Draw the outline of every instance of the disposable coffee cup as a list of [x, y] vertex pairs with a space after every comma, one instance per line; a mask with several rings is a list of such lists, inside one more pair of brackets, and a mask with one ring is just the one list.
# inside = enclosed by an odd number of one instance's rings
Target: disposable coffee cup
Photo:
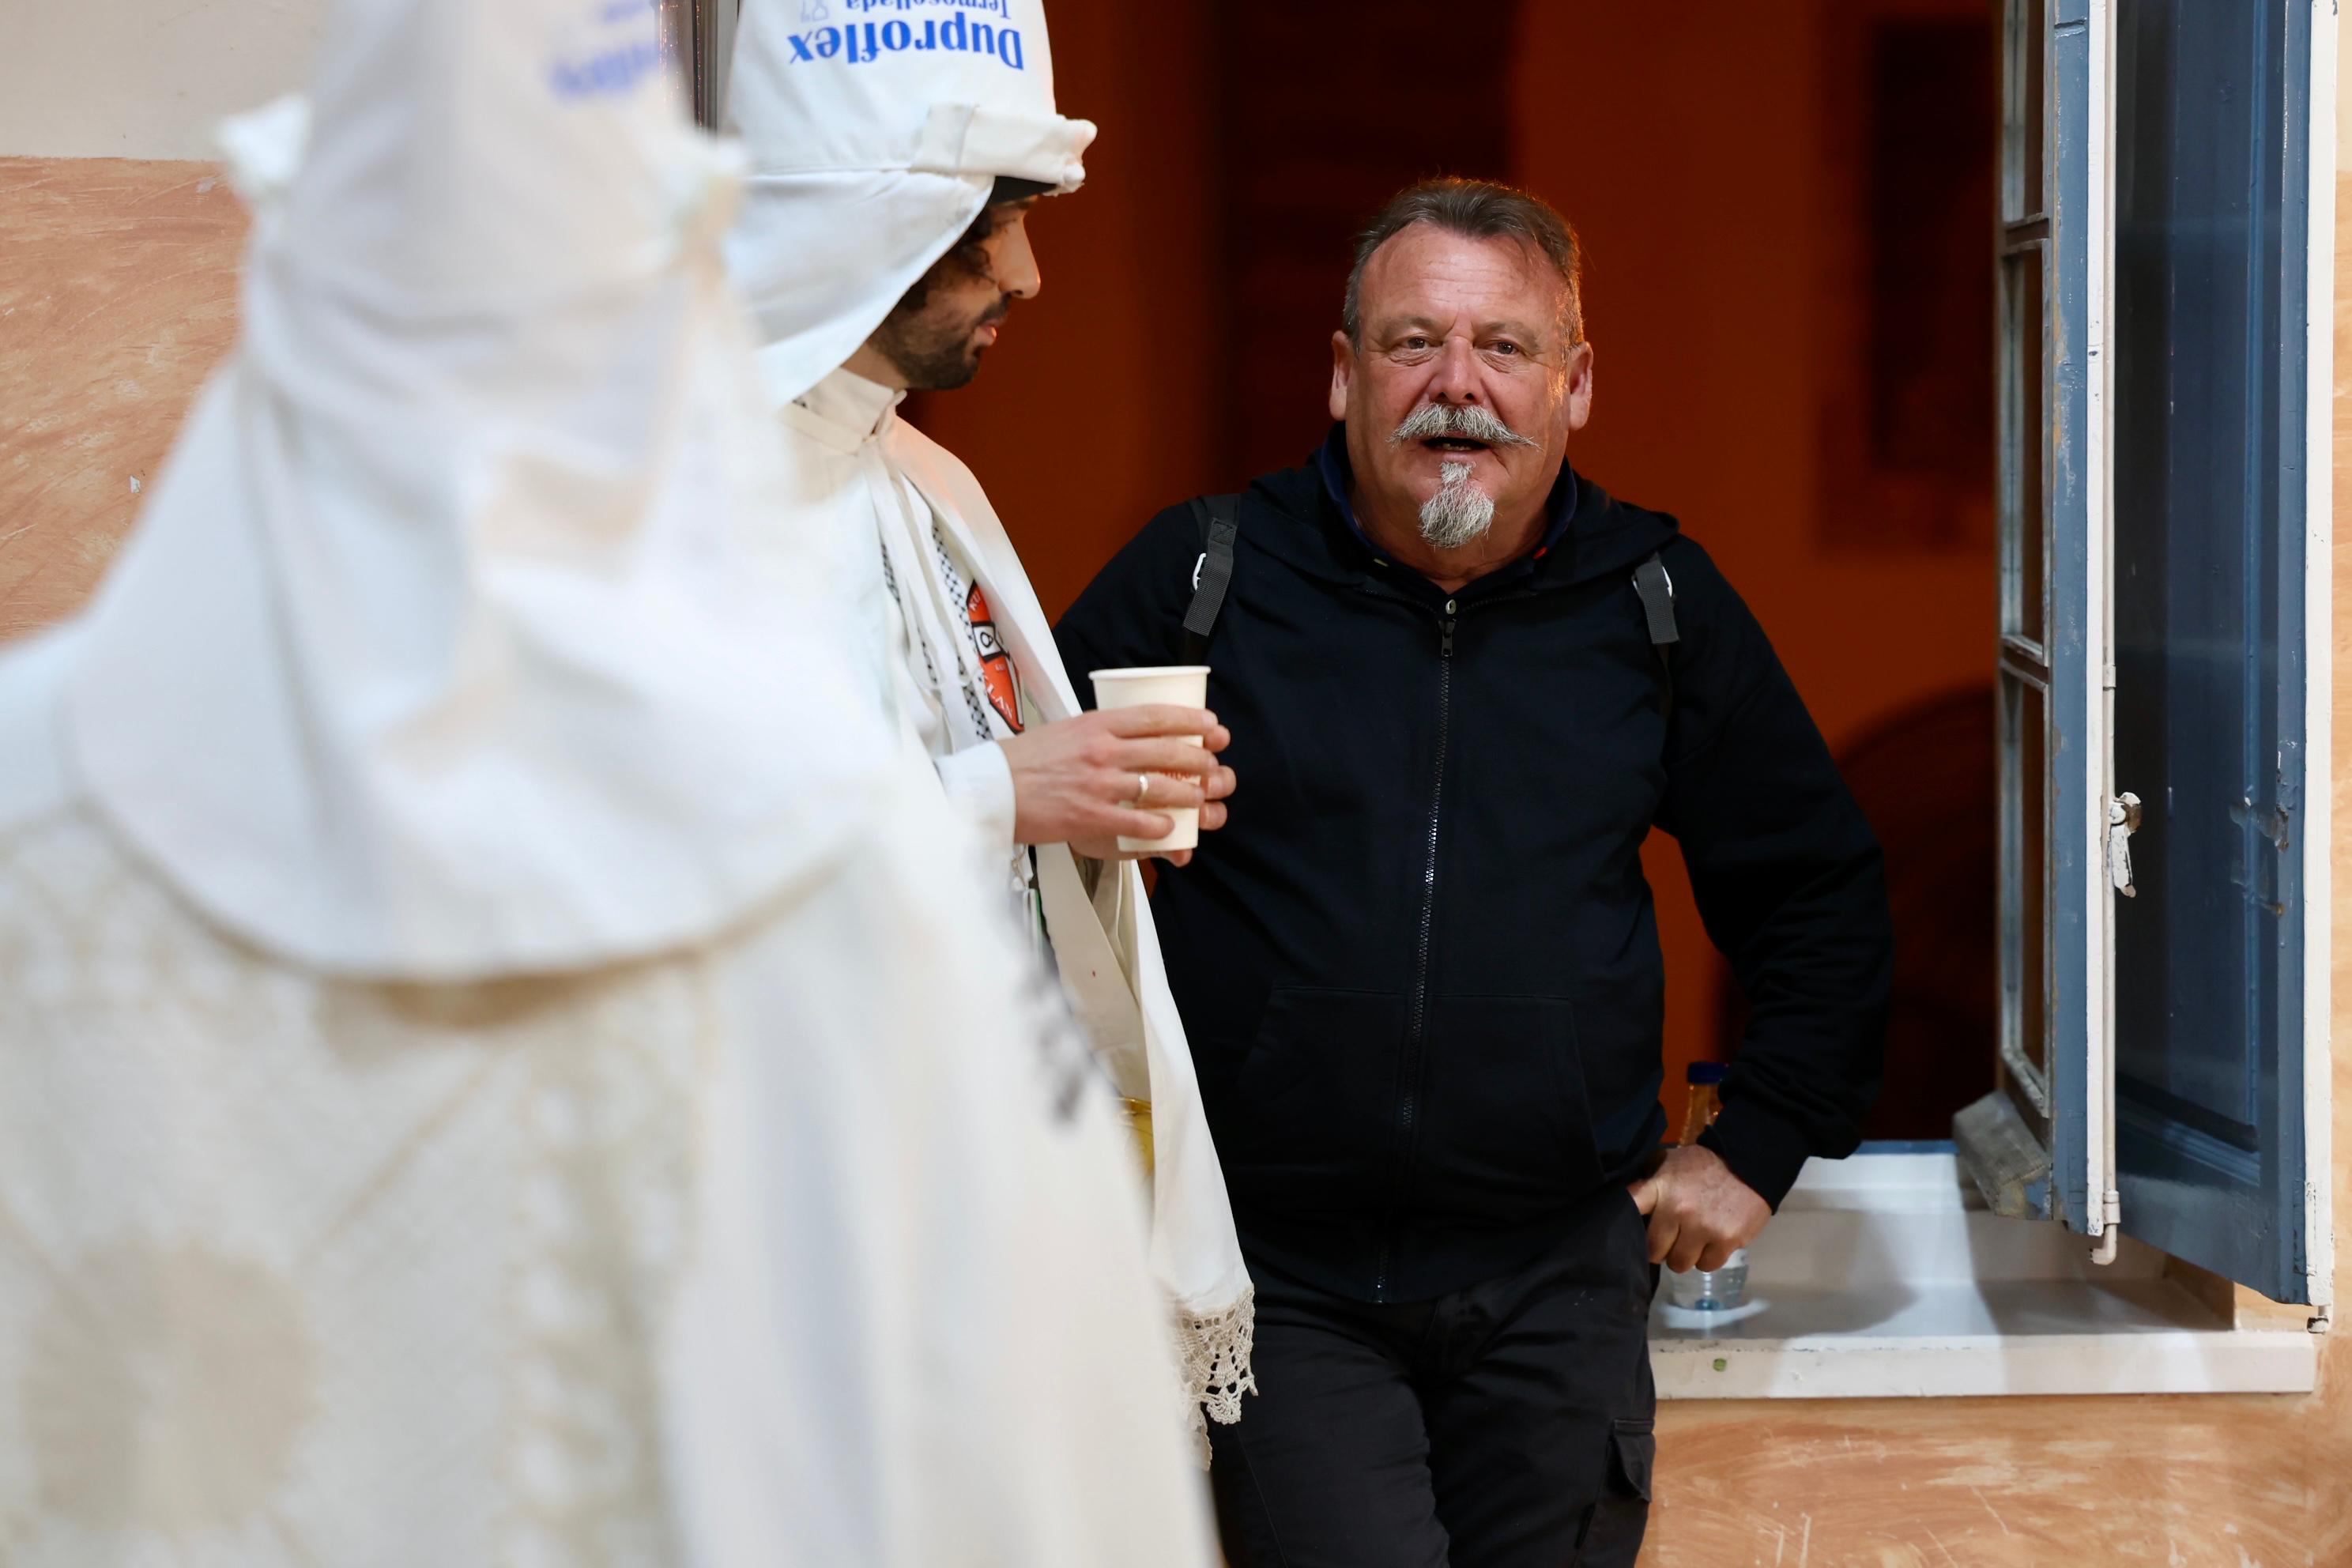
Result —
[[[1099, 710], [1162, 704], [1197, 709], [1206, 708], [1206, 682], [1211, 669], [1204, 666], [1171, 666], [1097, 670], [1090, 673]], [[1118, 847], [1122, 853], [1157, 854], [1195, 848], [1199, 839], [1198, 807], [1151, 806], [1142, 808], [1169, 816], [1175, 823], [1173, 831], [1160, 840], [1119, 837]], [[1184, 737], [1196, 746], [1203, 743], [1202, 736]], [[1197, 782], [1192, 775], [1166, 775], [1189, 782]]]

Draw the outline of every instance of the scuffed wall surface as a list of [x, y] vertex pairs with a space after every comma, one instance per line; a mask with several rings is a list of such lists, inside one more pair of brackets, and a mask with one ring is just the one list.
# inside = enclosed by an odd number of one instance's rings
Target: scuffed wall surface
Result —
[[0, 642], [70, 614], [88, 596], [132, 520], [204, 376], [229, 348], [236, 331], [236, 272], [246, 228], [244, 211], [211, 164], [103, 160], [0, 159]]
[[[2345, 1386], [2352, 1363], [2339, 1335], [2323, 1357], [2321, 1392], [2310, 1396], [2231, 1395], [1956, 1401], [1677, 1403], [1662, 1406], [1656, 1506], [1643, 1568], [1813, 1568], [1862, 1564], [1899, 1568], [2075, 1568], [2121, 1563], [2187, 1568], [2338, 1568], [2352, 1562], [2352, 1409]], [[2339, 1068], [2338, 1097], [2352, 1088]]]

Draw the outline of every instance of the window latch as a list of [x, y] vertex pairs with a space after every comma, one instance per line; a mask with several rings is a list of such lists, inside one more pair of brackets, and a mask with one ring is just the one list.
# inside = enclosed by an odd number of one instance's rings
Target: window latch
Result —
[[2123, 897], [2136, 897], [2127, 839], [2139, 829], [2142, 817], [2142, 804], [2136, 795], [2126, 792], [2110, 801], [2108, 810], [2108, 859], [2112, 883], [2115, 890]]

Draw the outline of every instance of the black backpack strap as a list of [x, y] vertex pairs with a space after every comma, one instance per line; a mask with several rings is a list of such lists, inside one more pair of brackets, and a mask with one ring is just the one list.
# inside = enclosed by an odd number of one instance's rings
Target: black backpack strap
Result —
[[1192, 576], [1194, 592], [1183, 620], [1186, 663], [1204, 663], [1210, 639], [1228, 591], [1234, 572], [1234, 545], [1238, 533], [1238, 495], [1196, 497], [1190, 504], [1202, 530], [1202, 552]]
[[1636, 568], [1632, 582], [1643, 607], [1648, 636], [1659, 661], [1662, 704], [1664, 716], [1670, 722], [1675, 701], [1670, 647], [1680, 640], [1674, 610], [1675, 593], [1672, 581], [1658, 554], [1654, 552]]

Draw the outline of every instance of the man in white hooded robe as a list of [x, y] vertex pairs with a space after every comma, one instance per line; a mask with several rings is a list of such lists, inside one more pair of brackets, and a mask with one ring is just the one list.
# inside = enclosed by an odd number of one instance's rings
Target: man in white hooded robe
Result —
[[1167, 807], [1200, 805], [1203, 829], [1214, 830], [1235, 780], [1214, 758], [1227, 736], [1205, 711], [1162, 708], [1084, 715], [1017, 554], [971, 471], [896, 414], [908, 390], [949, 391], [969, 383], [1013, 305], [1039, 288], [1024, 216], [1039, 196], [1076, 190], [1094, 126], [1056, 113], [1042, 0], [966, 6], [926, 0], [880, 12], [784, 0], [750, 0], [740, 19], [726, 120], [745, 141], [752, 169], [728, 258], [760, 331], [761, 376], [782, 426], [795, 494], [788, 526], [833, 542], [833, 589], [856, 620], [874, 702], [932, 764], [947, 798], [985, 844], [986, 868], [1050, 952], [1067, 994], [1119, 1095], [1147, 1111], [1153, 1185], [1151, 1263], [1173, 1310], [1191, 1423], [1239, 1420], [1250, 1376], [1253, 1297], [1181, 1022], [1169, 993], [1139, 867], [1118, 855], [1118, 839], [1163, 837]]
[[335, 0], [311, 96], [231, 123], [224, 142], [254, 214], [239, 347], [202, 395], [140, 526], [88, 614], [0, 654], [0, 1558], [16, 1568], [146, 1564], [680, 1564], [764, 1568], [1206, 1565], [1205, 1503], [1163, 1404], [1134, 1396], [1132, 1366], [1167, 1352], [1122, 1126], [1061, 1008], [961, 864], [968, 832], [872, 712], [835, 603], [799, 542], [772, 526], [785, 485], [718, 247], [739, 183], [731, 160], [682, 121], [650, 7], [629, 0]]

